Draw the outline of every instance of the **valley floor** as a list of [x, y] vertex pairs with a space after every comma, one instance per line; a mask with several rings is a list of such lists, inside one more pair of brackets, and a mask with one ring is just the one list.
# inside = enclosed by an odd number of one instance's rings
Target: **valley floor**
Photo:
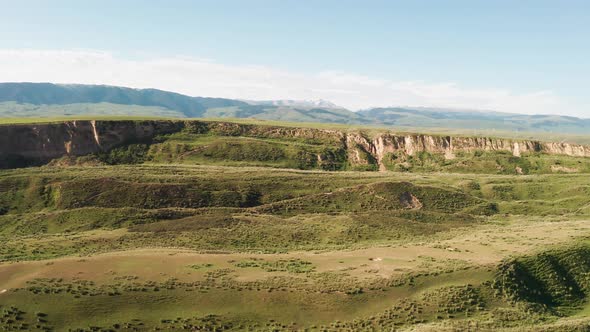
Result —
[[554, 174], [530, 176], [428, 173], [295, 171], [266, 168], [155, 164], [130, 166], [46, 167], [0, 171], [0, 255], [0, 330], [118, 330], [291, 331], [391, 331], [492, 330], [519, 331], [588, 330], [590, 323], [586, 301], [590, 291], [590, 222], [590, 178], [576, 174]]

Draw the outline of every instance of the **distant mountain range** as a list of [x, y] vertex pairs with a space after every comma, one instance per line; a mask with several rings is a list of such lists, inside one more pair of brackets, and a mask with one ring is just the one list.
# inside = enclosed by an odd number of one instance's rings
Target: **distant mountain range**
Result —
[[259, 101], [255, 101], [243, 100], [252, 105], [280, 106], [293, 107], [316, 108], [323, 108], [342, 109], [346, 108], [337, 105], [329, 101], [321, 99], [317, 100], [277, 100]]
[[538, 131], [568, 134], [590, 134], [590, 120], [567, 116], [549, 115], [530, 115], [472, 110], [458, 110], [439, 108], [401, 107], [375, 108], [353, 112], [325, 100], [313, 101], [280, 100], [262, 101], [249, 101], [219, 98], [193, 97], [155, 89], [136, 89], [121, 87], [98, 85], [69, 85], [45, 83], [0, 83], [0, 117], [41, 117], [105, 115], [193, 118], [248, 118], [294, 122], [310, 122], [407, 127], [463, 129], [532, 132]]

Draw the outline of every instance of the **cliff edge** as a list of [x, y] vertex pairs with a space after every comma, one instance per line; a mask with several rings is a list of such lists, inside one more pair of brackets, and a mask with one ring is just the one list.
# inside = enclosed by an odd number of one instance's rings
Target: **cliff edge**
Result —
[[[577, 157], [590, 157], [590, 147], [576, 144], [479, 137], [460, 137], [419, 134], [398, 134], [391, 132], [384, 132], [370, 136], [360, 131], [349, 131], [243, 124], [228, 122], [155, 120], [136, 121], [68, 121], [57, 123], [0, 125], [0, 168], [6, 168], [39, 165], [64, 156], [80, 156], [110, 151], [117, 147], [139, 143], [151, 144], [157, 136], [181, 132], [228, 137], [251, 137], [265, 139], [298, 140], [302, 139], [319, 141], [343, 151], [348, 162], [352, 165], [376, 165], [378, 169], [385, 170], [385, 159], [393, 154], [409, 156], [422, 152], [443, 156], [447, 160], [454, 159], [457, 153], [479, 151], [499, 151], [508, 152], [517, 157], [529, 153], [536, 153]], [[317, 159], [321, 161], [324, 156], [318, 153]]]

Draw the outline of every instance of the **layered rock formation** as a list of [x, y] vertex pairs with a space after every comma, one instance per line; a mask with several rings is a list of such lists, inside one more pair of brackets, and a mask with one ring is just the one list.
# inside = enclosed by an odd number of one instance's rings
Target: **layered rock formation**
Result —
[[383, 170], [383, 159], [387, 153], [401, 153], [411, 156], [419, 152], [425, 152], [444, 155], [445, 159], [453, 159], [456, 152], [491, 151], [506, 151], [517, 157], [524, 153], [536, 152], [540, 153], [580, 157], [590, 157], [590, 147], [576, 144], [533, 141], [529, 140], [519, 140], [479, 137], [463, 137], [441, 136], [419, 134], [399, 135], [391, 133], [384, 133], [370, 139], [361, 134], [348, 134], [346, 139], [349, 151], [355, 149], [362, 149], [371, 154]]
[[0, 125], [0, 167], [13, 167], [14, 163], [28, 165], [41, 164], [63, 156], [80, 156], [109, 150], [115, 147], [133, 143], [144, 142], [148, 143], [158, 135], [173, 133], [183, 130], [198, 134], [209, 134], [223, 136], [242, 136], [262, 138], [289, 139], [299, 139], [339, 147], [345, 152], [350, 165], [377, 165], [380, 169], [384, 169], [383, 160], [388, 153], [399, 153], [410, 156], [420, 152], [444, 155], [448, 159], [452, 159], [459, 151], [507, 151], [516, 156], [526, 153], [535, 152], [580, 157], [590, 157], [590, 147], [576, 144], [475, 137], [458, 137], [417, 134], [396, 134], [388, 131], [371, 137], [363, 133], [333, 130], [242, 124], [226, 122], [152, 120], [154, 121], [68, 121], [60, 123]]
[[23, 165], [30, 165], [41, 164], [63, 156], [80, 156], [105, 151], [124, 144], [151, 140], [156, 135], [174, 132], [183, 128], [182, 123], [171, 121], [68, 121], [60, 123], [0, 125], [0, 167], [10, 167], [14, 164]]

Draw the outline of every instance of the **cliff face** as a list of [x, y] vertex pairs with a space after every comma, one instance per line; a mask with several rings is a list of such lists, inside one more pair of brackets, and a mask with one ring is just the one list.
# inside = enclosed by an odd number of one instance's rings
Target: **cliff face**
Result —
[[224, 136], [240, 136], [281, 139], [285, 140], [294, 139], [315, 142], [344, 149], [350, 164], [354, 166], [372, 165], [384, 169], [384, 158], [389, 154], [393, 153], [411, 156], [421, 152], [443, 155], [447, 159], [453, 159], [456, 153], [463, 151], [507, 151], [516, 156], [526, 153], [532, 152], [581, 157], [590, 157], [590, 147], [575, 144], [474, 137], [457, 137], [416, 134], [406, 134], [384, 133], [371, 137], [359, 132], [348, 132], [333, 130], [252, 125], [223, 122], [183, 121], [158, 121], [70, 121], [61, 123], [8, 125], [0, 126], [0, 167], [14, 167], [13, 164], [41, 164], [63, 156], [78, 156], [105, 151], [121, 145], [142, 142], [149, 142], [157, 135], [177, 132], [183, 130], [194, 133]]
[[425, 152], [444, 155], [445, 159], [453, 159], [458, 152], [489, 151], [503, 151], [510, 152], [514, 156], [520, 157], [524, 153], [538, 152], [548, 154], [582, 157], [590, 157], [590, 147], [576, 144], [504, 139], [477, 137], [465, 137], [435, 136], [418, 134], [400, 135], [385, 133], [370, 139], [360, 134], [347, 134], [348, 150], [363, 149], [373, 156], [381, 169], [384, 169], [383, 160], [387, 153], [401, 153], [411, 156], [419, 152]]
[[53, 159], [68, 155], [73, 156], [79, 156], [109, 150], [114, 147], [128, 143], [151, 140], [155, 136], [180, 130], [182, 123], [169, 121], [70, 121], [61, 123], [10, 125], [0, 126], [0, 167], [10, 167], [14, 164], [27, 165], [41, 164]]

